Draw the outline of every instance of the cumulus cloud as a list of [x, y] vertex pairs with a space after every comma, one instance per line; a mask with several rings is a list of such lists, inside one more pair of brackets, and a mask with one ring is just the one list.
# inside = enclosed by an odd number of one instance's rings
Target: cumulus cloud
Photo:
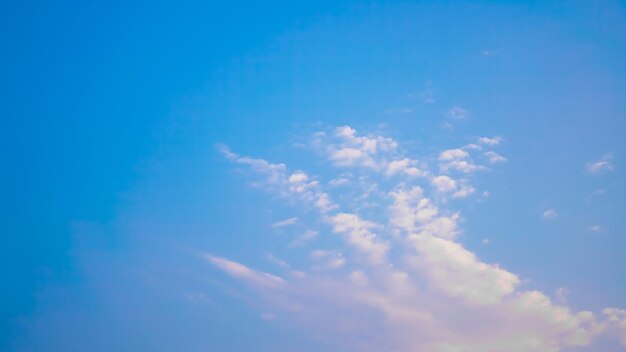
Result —
[[456, 189], [457, 188], [457, 184], [455, 180], [448, 176], [442, 175], [434, 177], [433, 176], [432, 183], [438, 192], [444, 193], [446, 192], [450, 192]]
[[[309, 262], [296, 271], [289, 262], [278, 266], [288, 274], [282, 276], [253, 269], [232, 260], [208, 255], [207, 260], [226, 274], [255, 290], [263, 304], [264, 314], [301, 326], [303, 330], [345, 344], [347, 350], [372, 351], [412, 351], [469, 352], [500, 351], [543, 352], [588, 346], [599, 336], [612, 336], [626, 345], [626, 311], [609, 307], [599, 314], [588, 311], [575, 311], [562, 299], [553, 300], [545, 294], [529, 287], [520, 276], [495, 263], [483, 261], [457, 239], [462, 235], [460, 212], [452, 208], [446, 197], [461, 198], [476, 192], [467, 179], [442, 175], [397, 180], [390, 177], [402, 174], [415, 159], [397, 156], [398, 143], [390, 138], [373, 135], [359, 136], [354, 129], [344, 125], [334, 131], [339, 142], [330, 144], [325, 155], [339, 171], [349, 166], [362, 175], [353, 182], [339, 182], [342, 187], [323, 185], [316, 177], [302, 171], [289, 172], [285, 165], [239, 156], [227, 150], [223, 154], [235, 163], [248, 165], [262, 175], [268, 190], [290, 198], [294, 197], [317, 212], [318, 220], [306, 225], [316, 228], [286, 245], [296, 258], [305, 258]], [[441, 163], [470, 161], [471, 157], [465, 149], [448, 149], [431, 158]], [[362, 196], [364, 179], [371, 191], [374, 200]], [[499, 143], [490, 139], [479, 143], [490, 146]], [[358, 150], [341, 152], [338, 160], [336, 153], [347, 148]], [[554, 217], [547, 210], [543, 217]], [[339, 174], [334, 180], [345, 178]]]
[[607, 154], [595, 162], [591, 162], [586, 164], [586, 171], [591, 174], [601, 174], [601, 173], [613, 170], [613, 166], [612, 161], [613, 157], [612, 154]]
[[398, 144], [392, 139], [380, 136], [359, 136], [356, 130], [349, 126], [343, 126], [335, 129], [334, 136], [338, 139], [338, 143], [328, 145], [328, 151], [330, 160], [339, 166], [349, 167], [352, 166], [363, 166], [376, 169], [381, 168], [384, 164], [384, 155], [396, 149]]
[[479, 165], [475, 164], [471, 159], [470, 153], [466, 150], [458, 148], [454, 149], [450, 149], [442, 151], [439, 155], [438, 159], [441, 172], [446, 173], [454, 171], [465, 173], [471, 173], [478, 170], [485, 170], [486, 167]]
[[448, 161], [460, 159], [464, 159], [468, 157], [469, 157], [469, 153], [461, 149], [450, 149], [444, 151], [440, 153], [439, 160], [442, 161]]
[[416, 177], [421, 176], [426, 176], [428, 172], [421, 170], [417, 167], [418, 161], [407, 158], [398, 160], [394, 160], [388, 163], [387, 166], [386, 175], [391, 176], [397, 174], [404, 174], [410, 176]]

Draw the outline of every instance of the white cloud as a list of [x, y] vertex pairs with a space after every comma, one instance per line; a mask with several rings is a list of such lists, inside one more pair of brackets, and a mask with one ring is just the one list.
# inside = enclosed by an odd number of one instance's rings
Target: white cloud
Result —
[[450, 149], [444, 151], [440, 153], [439, 158], [440, 161], [448, 161], [462, 159], [469, 157], [469, 153], [468, 152], [461, 149]]
[[454, 191], [457, 187], [456, 181], [450, 177], [445, 175], [441, 175], [432, 178], [431, 182], [438, 192], [444, 193]]
[[447, 111], [447, 116], [453, 119], [459, 120], [467, 118], [469, 114], [468, 113], [465, 109], [458, 107], [453, 107]]
[[334, 180], [329, 181], [329, 185], [333, 187], [338, 187], [351, 184], [350, 183], [350, 179], [343, 177], [339, 177], [341, 178], [332, 179]]
[[376, 235], [369, 230], [378, 226], [371, 222], [363, 220], [358, 216], [354, 214], [344, 213], [340, 213], [327, 219], [333, 225], [333, 232], [340, 233], [344, 235], [348, 244], [355, 248], [359, 251], [367, 255], [369, 260], [374, 263], [378, 264], [384, 261], [389, 247], [387, 243], [378, 239]]
[[349, 167], [363, 166], [374, 169], [379, 169], [385, 166], [384, 156], [389, 153], [395, 151], [397, 144], [393, 139], [380, 136], [359, 136], [354, 128], [347, 126], [343, 126], [336, 129], [334, 135], [338, 140], [338, 143], [329, 143], [326, 148], [330, 159], [336, 166]]
[[476, 189], [472, 186], [465, 184], [461, 184], [460, 188], [455, 192], [452, 195], [453, 198], [464, 198], [469, 196], [475, 193]]
[[558, 216], [558, 213], [553, 209], [549, 209], [545, 211], [544, 211], [542, 215], [543, 218], [546, 219], [550, 219], [554, 218]]
[[298, 222], [298, 218], [297, 217], [294, 217], [279, 221], [272, 224], [272, 227], [277, 228], [283, 227], [296, 224]]
[[492, 151], [488, 151], [483, 154], [487, 159], [490, 164], [494, 164], [499, 162], [503, 162], [507, 160], [506, 158]]
[[399, 160], [394, 160], [388, 163], [386, 172], [385, 172], [387, 176], [391, 176], [397, 174], [403, 174], [414, 177], [426, 176], [428, 173], [422, 170], [417, 167], [418, 161], [406, 158]]
[[482, 146], [481, 146], [477, 144], [471, 143], [469, 144], [468, 144], [464, 147], [465, 149], [474, 150], [482, 150]]
[[322, 191], [319, 182], [315, 180], [311, 180], [307, 174], [301, 171], [290, 174], [285, 164], [274, 164], [262, 159], [256, 159], [248, 157], [243, 157], [231, 152], [225, 145], [218, 145], [218, 150], [230, 160], [235, 163], [239, 164], [248, 165], [254, 171], [265, 176], [264, 180], [256, 184], [267, 188], [268, 190], [275, 191], [282, 196], [306, 202], [315, 207], [323, 213], [327, 213], [338, 207], [330, 198], [328, 194]]
[[464, 248], [459, 244], [450, 240], [436, 237], [426, 234], [411, 235], [410, 240], [419, 255], [408, 257], [411, 265], [428, 278], [431, 283], [448, 295], [465, 299], [472, 303], [483, 304], [491, 304], [501, 302], [502, 298], [512, 293], [520, 281], [517, 276], [494, 265], [486, 264], [478, 260], [474, 254]]
[[209, 255], [204, 257], [213, 264], [235, 278], [240, 279], [248, 283], [255, 285], [267, 287], [275, 287], [283, 285], [286, 282], [281, 278], [268, 273], [259, 272], [249, 268], [242, 264], [227, 259]]
[[588, 228], [590, 232], [599, 233], [604, 231], [604, 228], [600, 225], [593, 225]]
[[455, 160], [446, 164], [442, 164], [440, 168], [442, 172], [448, 172], [452, 170], [459, 171], [465, 173], [472, 173], [472, 172], [485, 169], [485, 167], [477, 165], [465, 160]]
[[465, 173], [471, 173], [478, 170], [484, 170], [485, 167], [474, 164], [470, 159], [470, 154], [465, 150], [457, 148], [458, 149], [449, 149], [444, 151], [440, 153], [439, 157], [440, 165], [440, 171], [445, 173], [451, 171], [459, 171]]
[[587, 172], [591, 174], [599, 174], [604, 172], [613, 170], [613, 166], [612, 161], [613, 157], [612, 154], [607, 154], [598, 160], [594, 162], [587, 163], [586, 168]]
[[392, 226], [409, 234], [415, 233], [426, 234], [447, 239], [455, 238], [458, 233], [457, 224], [459, 214], [445, 215], [441, 214], [437, 206], [429, 199], [424, 196], [423, 191], [420, 187], [416, 186], [408, 190], [401, 188], [391, 192], [389, 194], [393, 202], [390, 206], [390, 219], [389, 221]]
[[[549, 352], [589, 345], [598, 336], [613, 336], [626, 345], [626, 311], [610, 307], [599, 316], [587, 311], [573, 311], [557, 293], [555, 303], [547, 295], [528, 287], [519, 276], [495, 263], [485, 262], [456, 239], [462, 234], [460, 212], [451, 209], [447, 197], [465, 197], [477, 191], [469, 183], [469, 177], [455, 179], [447, 175], [419, 179], [383, 177], [406, 173], [407, 169], [416, 165], [412, 158], [399, 154], [397, 142], [374, 135], [359, 136], [354, 129], [346, 126], [335, 130], [333, 137], [340, 142], [321, 143], [334, 166], [346, 167], [334, 160], [332, 152], [352, 148], [361, 153], [351, 161], [356, 176], [339, 174], [335, 180], [332, 196], [340, 203], [334, 203], [317, 178], [301, 171], [290, 173], [285, 165], [268, 163], [260, 159], [242, 158], [227, 150], [223, 154], [235, 163], [247, 165], [264, 176], [270, 190], [313, 206], [321, 219], [306, 226], [321, 225], [320, 231], [310, 230], [286, 245], [290, 250], [308, 259], [306, 267], [283, 278], [249, 268], [242, 264], [223, 258], [208, 256], [210, 262], [223, 271], [255, 288], [264, 311], [301, 326], [303, 331], [345, 344], [346, 349], [365, 351], [386, 351], [481, 352], [488, 351]], [[466, 149], [451, 149], [430, 157], [450, 170], [458, 170], [451, 163], [467, 163], [466, 168], [477, 168]], [[478, 143], [495, 146], [501, 139], [489, 138]], [[282, 269], [292, 268], [290, 264], [281, 260]], [[543, 217], [550, 218], [552, 213], [546, 211]], [[482, 244], [490, 243], [485, 237]]]
[[500, 137], [480, 137], [477, 141], [478, 143], [491, 146], [499, 145], [502, 141], [502, 138]]
[[308, 177], [305, 173], [301, 172], [296, 172], [291, 175], [288, 180], [292, 183], [300, 183], [302, 182], [307, 181]]

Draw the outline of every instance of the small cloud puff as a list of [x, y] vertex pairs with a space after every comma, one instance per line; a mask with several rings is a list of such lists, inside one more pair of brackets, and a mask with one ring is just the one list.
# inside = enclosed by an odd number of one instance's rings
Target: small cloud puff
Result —
[[502, 141], [502, 138], [500, 137], [490, 137], [492, 138], [486, 137], [481, 137], [478, 139], [478, 143], [491, 146], [499, 145]]
[[546, 219], [550, 219], [554, 218], [558, 216], [558, 213], [553, 209], [549, 209], [545, 211], [544, 211], [542, 215], [543, 218]]

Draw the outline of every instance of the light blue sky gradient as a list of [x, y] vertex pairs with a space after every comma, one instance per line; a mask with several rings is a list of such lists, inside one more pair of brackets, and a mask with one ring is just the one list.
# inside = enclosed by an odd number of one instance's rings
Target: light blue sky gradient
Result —
[[[482, 136], [503, 138], [494, 150], [508, 159], [470, 177], [476, 192], [471, 197], [443, 202], [441, 206], [460, 213], [462, 234], [456, 240], [486, 263], [496, 263], [521, 278], [524, 289], [538, 290], [553, 298], [559, 288], [567, 288], [567, 306], [574, 311], [626, 308], [626, 40], [626, 7], [619, 1], [515, 2], [347, 2], [323, 1], [288, 3], [176, 2], [7, 2], [0, 5], [2, 93], [0, 97], [1, 227], [0, 351], [342, 351], [341, 336], [331, 336], [288, 320], [268, 319], [256, 291], [234, 280], [203, 258], [205, 254], [226, 258], [264, 272], [279, 273], [267, 254], [304, 265], [307, 251], [287, 248], [292, 231], [320, 230], [317, 246], [335, 246], [335, 239], [313, 209], [254, 184], [263, 179], [248, 168], [228, 160], [216, 147], [223, 144], [239, 155], [267, 160], [315, 175], [325, 184], [346, 170], [334, 168], [324, 152], [309, 145], [317, 130], [332, 135], [338, 126], [351, 126], [361, 135], [381, 135], [398, 141], [405, 156], [429, 161], [434, 171], [440, 152], [474, 143]], [[616, 338], [602, 337], [589, 350], [620, 351]], [[271, 224], [296, 216], [297, 225], [277, 228]], [[394, 185], [380, 175], [380, 187]]]

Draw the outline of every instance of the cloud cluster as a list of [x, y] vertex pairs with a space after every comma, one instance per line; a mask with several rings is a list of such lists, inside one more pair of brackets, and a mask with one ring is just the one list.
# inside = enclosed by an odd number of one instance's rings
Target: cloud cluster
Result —
[[[426, 168], [424, 164], [399, 153], [399, 143], [392, 138], [376, 135], [359, 136], [355, 129], [344, 125], [329, 133], [318, 133], [315, 138], [329, 138], [322, 144], [327, 160], [341, 173], [326, 185], [301, 171], [290, 172], [285, 165], [239, 156], [222, 147], [222, 153], [235, 163], [248, 165], [263, 176], [261, 182], [269, 190], [305, 203], [318, 213], [320, 227], [287, 245], [297, 258], [309, 257], [309, 264], [295, 269], [290, 264], [280, 265], [281, 274], [264, 273], [227, 259], [208, 254], [205, 258], [217, 268], [252, 288], [264, 304], [264, 311], [276, 320], [298, 323], [304, 330], [313, 331], [337, 342], [340, 350], [473, 352], [497, 351], [544, 352], [588, 345], [600, 335], [617, 336], [626, 347], [626, 311], [609, 307], [600, 314], [584, 311], [576, 312], [567, 306], [564, 299], [553, 300], [542, 292], [525, 288], [519, 276], [496, 264], [484, 262], [459, 242], [461, 213], [451, 209], [450, 199], [472, 196], [475, 190], [465, 177], [469, 174], [489, 168], [475, 163], [470, 152], [499, 145], [501, 138], [479, 138], [475, 147], [446, 149], [431, 159], [437, 164], [439, 174]], [[369, 198], [343, 195], [362, 193], [363, 181], [376, 194], [375, 203]], [[505, 158], [494, 153], [486, 155], [486, 163], [495, 164]], [[350, 173], [345, 173], [346, 167], [362, 174], [360, 180]], [[285, 226], [297, 220], [288, 219], [273, 226]], [[556, 212], [545, 211], [544, 218], [556, 217]], [[333, 238], [339, 242], [326, 241], [321, 246], [319, 238]], [[328, 243], [338, 243], [329, 249]], [[359, 209], [371, 210], [360, 214]]]

